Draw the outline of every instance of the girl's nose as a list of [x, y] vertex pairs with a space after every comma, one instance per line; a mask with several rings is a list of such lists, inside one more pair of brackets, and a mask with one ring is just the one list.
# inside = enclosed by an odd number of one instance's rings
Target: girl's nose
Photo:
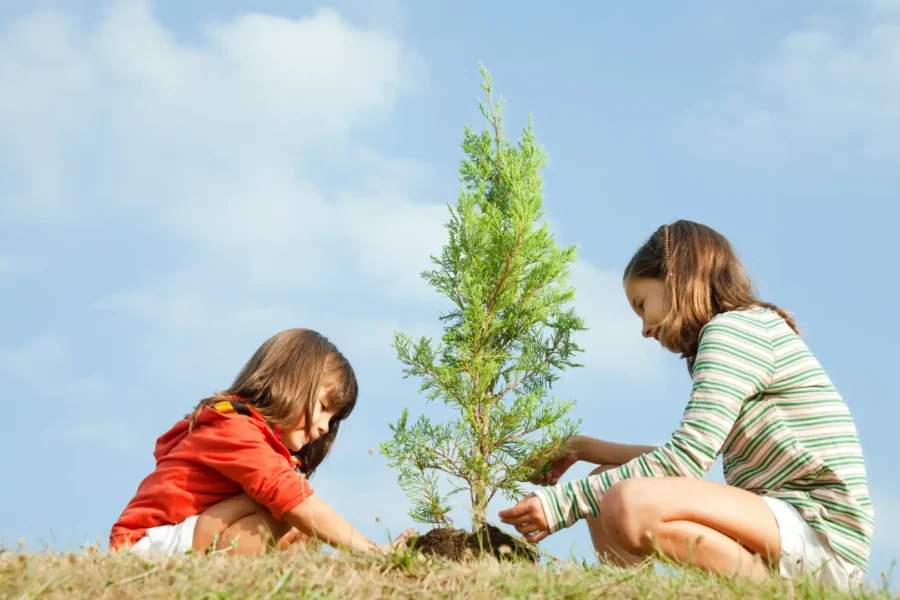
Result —
[[647, 338], [652, 337], [651, 328], [651, 327], [644, 325], [642, 332], [643, 337]]

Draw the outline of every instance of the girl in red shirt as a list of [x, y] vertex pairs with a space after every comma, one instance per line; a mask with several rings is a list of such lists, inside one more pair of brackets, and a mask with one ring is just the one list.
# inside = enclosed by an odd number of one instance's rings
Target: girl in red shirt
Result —
[[376, 546], [314, 494], [308, 481], [331, 448], [341, 422], [351, 414], [357, 399], [357, 382], [350, 364], [331, 342], [315, 331], [291, 328], [268, 339], [247, 362], [229, 389], [202, 400], [191, 415], [182, 419], [156, 441], [156, 469], [145, 478], [110, 533], [110, 549], [129, 548], [144, 555], [181, 554], [191, 550], [225, 549], [238, 554], [257, 554], [269, 544], [312, 537], [330, 545], [363, 551], [382, 550], [405, 544], [413, 529], [403, 533], [392, 545]]

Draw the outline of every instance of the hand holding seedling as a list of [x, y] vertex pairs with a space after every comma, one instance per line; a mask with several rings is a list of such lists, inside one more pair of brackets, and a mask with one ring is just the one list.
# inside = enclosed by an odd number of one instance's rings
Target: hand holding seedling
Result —
[[511, 525], [530, 542], [536, 543], [541, 541], [550, 535], [549, 526], [547, 522], [541, 502], [534, 494], [530, 494], [514, 506], [497, 513], [503, 523]]
[[569, 468], [580, 460], [579, 456], [570, 437], [570, 440], [547, 460], [542, 460], [539, 458], [533, 459], [528, 463], [535, 471], [533, 475], [528, 479], [529, 483], [543, 486], [556, 484], [562, 476]]

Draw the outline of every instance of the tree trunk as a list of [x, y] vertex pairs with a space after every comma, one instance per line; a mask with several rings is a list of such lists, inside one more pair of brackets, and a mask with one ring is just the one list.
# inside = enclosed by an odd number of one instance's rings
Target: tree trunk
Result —
[[473, 534], [484, 529], [486, 525], [486, 489], [485, 482], [479, 478], [479, 481], [476, 482], [473, 491]]
[[490, 408], [482, 404], [477, 413], [480, 423], [479, 438], [475, 447], [477, 456], [479, 460], [479, 471], [475, 477], [472, 496], [473, 502], [473, 533], [486, 532], [487, 488], [488, 484], [487, 477], [487, 467], [488, 445], [490, 435], [489, 422]]

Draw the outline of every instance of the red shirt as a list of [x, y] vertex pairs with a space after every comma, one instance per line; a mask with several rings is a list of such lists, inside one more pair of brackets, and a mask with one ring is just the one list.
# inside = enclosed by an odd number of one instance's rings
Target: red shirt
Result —
[[248, 416], [235, 413], [222, 414], [206, 406], [199, 415], [197, 424], [189, 434], [189, 418], [181, 420], [157, 440], [155, 452], [156, 469], [140, 483], [137, 492], [110, 532], [110, 549], [117, 549], [124, 544], [134, 544], [143, 537], [147, 529], [168, 524], [177, 524], [191, 516], [199, 514], [221, 501], [243, 492], [270, 511], [278, 520], [313, 493], [307, 481], [294, 470], [290, 452], [270, 429], [266, 421], [254, 411]]

